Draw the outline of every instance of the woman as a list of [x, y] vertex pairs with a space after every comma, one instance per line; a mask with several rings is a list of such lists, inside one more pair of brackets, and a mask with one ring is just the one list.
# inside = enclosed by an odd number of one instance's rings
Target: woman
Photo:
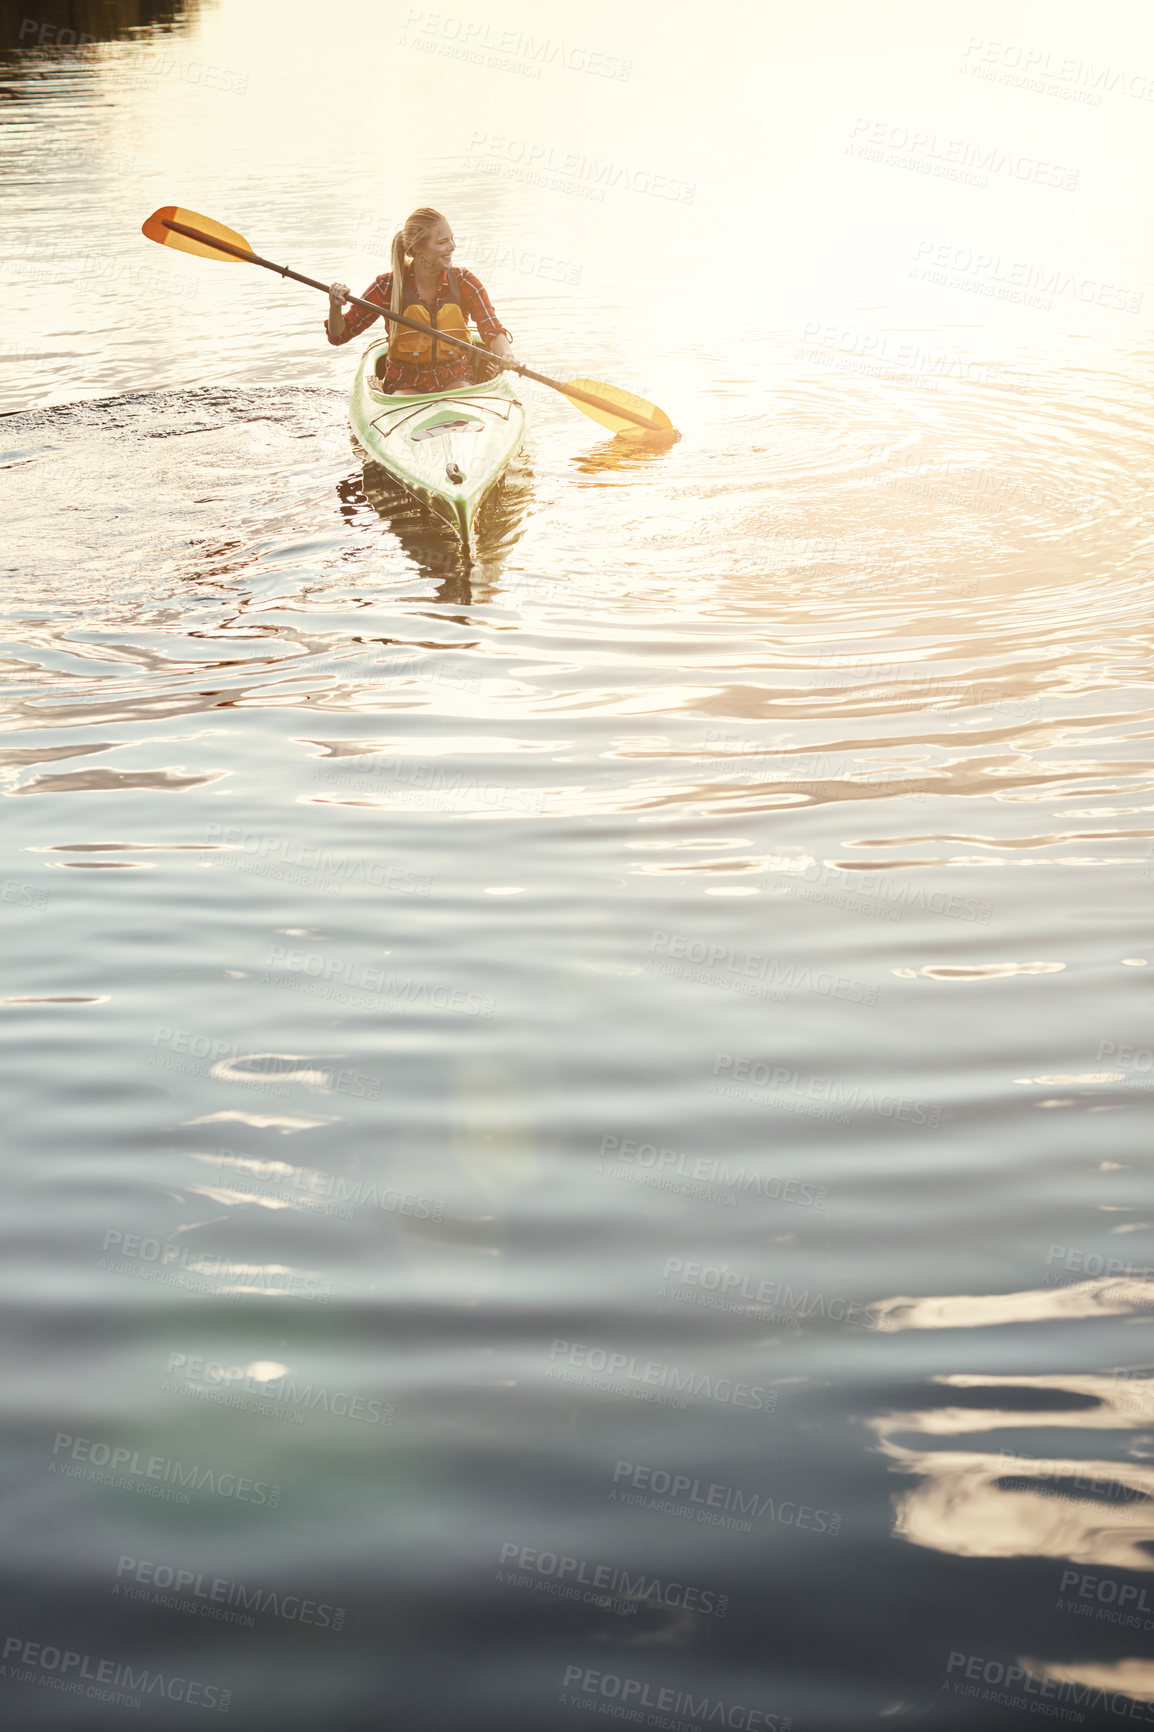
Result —
[[[491, 365], [436, 340], [435, 330], [467, 341], [467, 318], [472, 318], [488, 351], [501, 358], [514, 358], [509, 334], [498, 321], [482, 283], [470, 271], [452, 269], [454, 242], [448, 221], [437, 211], [425, 206], [413, 212], [394, 236], [391, 249], [391, 270], [375, 279], [362, 298], [431, 326], [427, 337], [400, 325], [390, 324], [390, 343], [382, 377], [369, 381], [381, 393], [427, 394], [475, 383], [478, 375], [488, 378], [496, 371]], [[362, 332], [379, 317], [358, 307], [342, 311], [349, 292], [346, 285], [335, 281], [330, 287], [330, 306], [325, 328], [330, 344], [341, 345]]]

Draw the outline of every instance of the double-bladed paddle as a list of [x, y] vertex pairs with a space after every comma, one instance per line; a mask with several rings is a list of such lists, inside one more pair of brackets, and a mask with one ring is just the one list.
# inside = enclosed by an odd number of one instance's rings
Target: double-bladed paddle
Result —
[[[148, 239], [198, 256], [251, 263], [328, 294], [328, 285], [256, 255], [242, 235], [218, 222], [181, 207], [160, 207], [141, 227]], [[610, 384], [584, 379], [563, 383], [543, 375], [518, 362], [503, 359], [481, 350], [496, 367], [510, 370], [564, 394], [594, 420], [618, 433], [634, 426], [656, 433], [673, 433], [672, 424], [660, 407]], [[352, 294], [347, 299], [354, 305], [401, 326], [429, 335], [431, 328]], [[479, 353], [476, 345], [436, 332], [436, 343], [464, 350], [474, 357]]]

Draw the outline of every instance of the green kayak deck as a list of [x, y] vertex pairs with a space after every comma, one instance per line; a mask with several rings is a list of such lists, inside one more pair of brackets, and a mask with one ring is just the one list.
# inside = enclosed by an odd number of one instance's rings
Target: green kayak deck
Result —
[[506, 371], [481, 384], [423, 396], [382, 395], [370, 389], [366, 379], [374, 377], [377, 362], [387, 349], [387, 338], [371, 343], [362, 357], [350, 400], [350, 420], [354, 434], [371, 458], [456, 532], [468, 554], [475, 553], [474, 526], [477, 514], [521, 444], [526, 416]]

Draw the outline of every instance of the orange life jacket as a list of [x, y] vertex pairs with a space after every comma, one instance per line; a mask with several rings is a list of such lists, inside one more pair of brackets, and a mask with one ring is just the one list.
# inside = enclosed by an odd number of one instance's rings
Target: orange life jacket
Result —
[[[402, 312], [405, 317], [445, 333], [462, 341], [471, 341], [460, 293], [457, 271], [450, 266], [447, 271], [450, 299], [437, 308], [435, 327], [428, 308], [420, 298], [414, 277], [406, 277], [403, 293], [410, 295], [410, 304], [402, 305]], [[387, 354], [390, 359], [416, 365], [442, 364], [461, 352], [449, 346], [437, 344], [435, 336], [425, 336], [400, 325], [393, 325]]]

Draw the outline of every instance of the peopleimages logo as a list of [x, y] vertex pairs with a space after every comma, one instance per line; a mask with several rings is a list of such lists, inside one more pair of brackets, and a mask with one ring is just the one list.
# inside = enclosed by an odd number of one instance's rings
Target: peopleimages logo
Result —
[[1107, 63], [1101, 66], [1070, 56], [1058, 57], [1053, 50], [1026, 46], [999, 38], [991, 40], [970, 36], [959, 72], [1045, 92], [1044, 79], [1057, 80], [1057, 89], [1050, 93], [1100, 106], [1103, 94], [1120, 93], [1135, 100], [1154, 101], [1154, 77], [1123, 70]]
[[[271, 1508], [279, 1506], [281, 1486], [208, 1467], [188, 1466], [177, 1459], [154, 1455], [149, 1456], [125, 1446], [58, 1433], [52, 1446], [52, 1471], [73, 1472], [79, 1477], [97, 1477], [71, 1468], [71, 1462], [109, 1469], [109, 1475], [128, 1474], [139, 1476], [139, 1489], [146, 1490], [150, 1482], [201, 1491], [207, 1490], [217, 1495]], [[113, 1478], [112, 1483], [136, 1488], [130, 1480], [119, 1481]]]
[[210, 823], [206, 831], [207, 841], [225, 856], [218, 864], [308, 887], [332, 886], [337, 892], [350, 887], [392, 890], [425, 896], [431, 893], [431, 879], [418, 877], [407, 869], [369, 857], [336, 853], [322, 846], [306, 845], [234, 826]]
[[[721, 1200], [735, 1206], [741, 1192], [799, 1206], [811, 1206], [824, 1210], [828, 1200], [828, 1188], [811, 1183], [773, 1176], [743, 1165], [732, 1165], [725, 1159], [710, 1157], [693, 1157], [685, 1153], [606, 1133], [601, 1140], [600, 1155], [617, 1154], [618, 1166], [643, 1170], [629, 1175], [686, 1194], [707, 1197], [713, 1192], [722, 1192]], [[654, 1180], [644, 1179], [644, 1171], [654, 1172]], [[600, 1165], [594, 1170], [599, 1173], [611, 1170]]]
[[575, 187], [582, 182], [591, 183], [580, 190], [599, 202], [603, 202], [605, 188], [615, 188], [661, 199], [692, 203], [695, 195], [696, 183], [610, 158], [603, 160], [577, 152], [565, 152], [546, 142], [476, 130], [469, 144], [470, 154], [483, 153], [483, 158], [494, 159], [492, 170], [499, 171], [503, 162], [514, 172], [537, 180], [542, 172], [556, 176]]
[[[1117, 1258], [1109, 1258], [1100, 1253], [1088, 1251], [1084, 1248], [1050, 1244], [1046, 1259], [1047, 1268], [1057, 1260], [1066, 1271], [1095, 1278], [1104, 1276], [1108, 1279], [1124, 1275], [1142, 1283], [1154, 1276], [1154, 1265], [1134, 1265]], [[1053, 1282], [1052, 1274], [1047, 1276], [1047, 1282]]]
[[[245, 1614], [256, 1611], [301, 1624], [340, 1631], [346, 1617], [346, 1610], [290, 1593], [248, 1585], [226, 1578], [210, 1578], [201, 1573], [162, 1562], [120, 1556], [112, 1591], [121, 1596], [156, 1603], [175, 1603], [182, 1609], [194, 1609], [172, 1595], [203, 1602], [199, 1608], [200, 1614], [226, 1621], [253, 1624], [250, 1616], [230, 1617], [233, 1607]], [[139, 1591], [128, 1586], [125, 1577], [142, 1586]], [[173, 1594], [159, 1594], [153, 1590], [173, 1590]]]
[[714, 1078], [725, 1073], [725, 1082], [710, 1084], [710, 1093], [733, 1093], [738, 1098], [758, 1098], [748, 1090], [735, 1090], [730, 1081], [752, 1083], [757, 1089], [774, 1091], [773, 1105], [813, 1116], [830, 1116], [835, 1123], [848, 1124], [850, 1110], [908, 1123], [936, 1127], [941, 1121], [941, 1107], [877, 1092], [873, 1089], [843, 1085], [835, 1079], [804, 1075], [785, 1066], [774, 1066], [734, 1055], [716, 1055], [713, 1067]]
[[476, 778], [464, 771], [456, 771], [439, 762], [376, 754], [371, 758], [327, 759], [317, 766], [314, 774], [332, 788], [365, 788], [369, 782], [377, 782], [386, 776], [392, 778], [384, 787], [371, 790], [376, 796], [400, 800], [409, 788], [413, 799], [404, 802], [428, 807], [444, 796], [452, 796], [451, 810], [467, 810], [471, 805], [540, 814], [547, 797], [546, 791], [478, 782]]
[[[579, 1665], [568, 1665], [564, 1671], [561, 1704], [600, 1709], [620, 1718], [643, 1719], [636, 1710], [646, 1708], [663, 1715], [676, 1715], [678, 1719], [732, 1728], [736, 1732], [790, 1732], [791, 1718], [704, 1695], [698, 1698], [676, 1687], [661, 1687], [637, 1678], [602, 1672]], [[651, 1725], [674, 1726], [676, 1721], [658, 1720], [651, 1714], [644, 1719]], [[620, 1703], [619, 1707], [605, 1710], [603, 1703]]]
[[762, 1279], [727, 1265], [717, 1266], [675, 1258], [666, 1258], [663, 1270], [664, 1285], [660, 1296], [686, 1299], [685, 1289], [699, 1287], [719, 1295], [715, 1308], [747, 1310], [751, 1304], [805, 1317], [819, 1316], [856, 1324], [867, 1324], [872, 1314], [870, 1308], [846, 1299], [804, 1289], [799, 1294], [779, 1280]]
[[[455, 50], [450, 56], [539, 78], [544, 65], [554, 65], [611, 79], [628, 80], [632, 69], [632, 60], [545, 37], [538, 38], [510, 28], [494, 36], [489, 22], [464, 17], [453, 13], [410, 6], [403, 24], [401, 45]], [[428, 44], [406, 40], [410, 33], [418, 31], [434, 39]], [[516, 66], [519, 59], [528, 64]]]
[[849, 153], [895, 166], [901, 166], [983, 187], [990, 185], [988, 176], [1002, 174], [1019, 182], [1066, 190], [1076, 190], [1081, 170], [1016, 153], [997, 145], [961, 138], [940, 138], [936, 132], [859, 116], [850, 135]]
[[217, 1152], [193, 1157], [202, 1162], [231, 1170], [243, 1182], [245, 1195], [261, 1193], [291, 1200], [294, 1204], [307, 1206], [313, 1211], [351, 1220], [360, 1207], [440, 1222], [444, 1217], [445, 1201], [416, 1193], [308, 1167], [298, 1167], [273, 1159], [258, 1160], [224, 1147]]
[[1056, 1609], [1062, 1608], [1062, 1596], [1076, 1588], [1076, 1595], [1071, 1591], [1066, 1609], [1076, 1611], [1082, 1615], [1106, 1620], [1149, 1631], [1154, 1629], [1154, 1607], [1148, 1599], [1150, 1589], [1074, 1569], [1067, 1569], [1062, 1572]]
[[[658, 930], [652, 934], [649, 948], [655, 959], [646, 967], [699, 980], [773, 998], [777, 1002], [785, 1002], [788, 991], [811, 991], [872, 1006], [877, 1004], [877, 986], [820, 970], [815, 971], [802, 964], [788, 962], [720, 943], [712, 943]], [[696, 974], [674, 967], [674, 961], [706, 965], [705, 971]], [[748, 980], [762, 985], [746, 986]]]
[[[382, 1415], [382, 1402], [305, 1381], [298, 1382], [285, 1368], [278, 1368], [273, 1375], [255, 1376], [243, 1365], [228, 1366], [196, 1356], [174, 1352], [169, 1355], [167, 1370], [173, 1378], [173, 1391], [210, 1399], [219, 1397], [224, 1405], [238, 1405], [262, 1412], [275, 1411], [274, 1403], [282, 1403], [286, 1408], [352, 1418], [369, 1424], [391, 1424], [394, 1409], [391, 1403]], [[258, 1398], [255, 1402], [244, 1402], [245, 1394]], [[161, 1387], [169, 1391], [168, 1381]]]
[[[752, 1521], [741, 1519], [747, 1516], [817, 1533], [839, 1534], [842, 1522], [842, 1514], [762, 1494], [668, 1470], [619, 1460], [614, 1469], [611, 1499], [655, 1511], [751, 1533]], [[624, 1479], [635, 1491], [627, 1493], [619, 1486]]]
[[[388, 1001], [409, 1009], [443, 1009], [466, 1015], [494, 1016], [495, 999], [444, 985], [434, 985], [409, 977], [401, 977], [390, 969], [273, 945], [265, 963], [264, 982], [368, 1008], [380, 1008]], [[369, 995], [358, 1000], [356, 994]]]
[[1149, 1496], [1143, 1487], [1130, 1485], [1120, 1478], [1104, 1478], [1063, 1471], [1050, 1458], [1003, 1450], [999, 1458], [1003, 1478], [1002, 1489], [1027, 1491], [1043, 1497], [1074, 1503], [1084, 1509], [1087, 1496], [1103, 1507], [1111, 1503], [1146, 1502]]
[[990, 297], [1052, 309], [1054, 297], [1135, 313], [1142, 309], [1143, 291], [1082, 277], [1060, 265], [1042, 264], [1034, 260], [1015, 260], [948, 241], [923, 239], [918, 243], [913, 262], [913, 273], [923, 280], [964, 289]]
[[546, 1375], [552, 1381], [584, 1384], [614, 1394], [628, 1394], [637, 1399], [683, 1408], [687, 1407], [686, 1396], [715, 1400], [751, 1411], [772, 1412], [777, 1404], [777, 1391], [696, 1369], [684, 1369], [667, 1362], [639, 1360], [636, 1355], [592, 1345], [553, 1339]]
[[[1111, 1692], [1095, 1685], [1045, 1675], [1045, 1662], [1022, 1659], [1016, 1664], [1007, 1664], [999, 1660], [952, 1651], [949, 1656], [942, 1688], [959, 1695], [988, 1700], [1070, 1721], [1084, 1722], [1086, 1716], [1066, 1707], [1045, 1707], [1036, 1698], [1045, 1698], [1058, 1704], [1073, 1704], [1075, 1708], [1100, 1709], [1145, 1724], [1154, 1725], [1154, 1702], [1142, 1701], [1123, 1691]], [[964, 1667], [963, 1677], [952, 1676]]]
[[727, 1612], [729, 1595], [674, 1581], [665, 1582], [640, 1570], [635, 1573], [623, 1568], [507, 1542], [501, 1545], [499, 1564], [595, 1590], [599, 1594], [635, 1601], [645, 1601], [654, 1606], [688, 1611], [724, 1618]]
[[[3, 1651], [4, 1670], [9, 1678], [17, 1682], [35, 1683], [97, 1700], [107, 1700], [139, 1709], [141, 1700], [116, 1694], [118, 1689], [225, 1712], [230, 1708], [231, 1692], [214, 1685], [108, 1659], [97, 1659], [90, 1655], [9, 1635], [5, 1639]], [[20, 1672], [16, 1657], [28, 1671]], [[100, 1690], [99, 1685], [113, 1686], [112, 1690]], [[79, 1681], [88, 1680], [87, 1689]]]
[[[98, 1267], [199, 1292], [223, 1291], [327, 1303], [332, 1294], [331, 1285], [317, 1276], [274, 1266], [267, 1267], [236, 1262], [190, 1245], [181, 1246], [168, 1239], [151, 1238], [108, 1228], [103, 1239], [102, 1250], [116, 1255], [100, 1257]], [[216, 1289], [212, 1283], [228, 1277], [229, 1287]]]
[[35, 886], [7, 878], [0, 889], [0, 899], [25, 907], [46, 908], [48, 904], [48, 894]]
[[1136, 1048], [1131, 1045], [1122, 1045], [1110, 1040], [1104, 1040], [1099, 1043], [1097, 1054], [1098, 1063], [1109, 1058], [1123, 1065], [1124, 1069], [1150, 1072], [1154, 1067], [1154, 1050]]
[[[903, 920], [907, 914], [927, 913], [988, 924], [992, 913], [991, 903], [916, 884], [910, 885], [896, 881], [894, 872], [860, 871], [802, 855], [777, 856], [771, 875], [759, 881], [764, 887], [797, 895], [807, 900], [892, 921]], [[780, 873], [787, 880], [783, 886], [777, 879]]]

